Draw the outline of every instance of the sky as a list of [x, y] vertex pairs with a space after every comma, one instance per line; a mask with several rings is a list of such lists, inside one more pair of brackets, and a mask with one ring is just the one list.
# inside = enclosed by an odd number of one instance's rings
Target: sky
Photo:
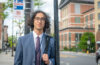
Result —
[[[47, 13], [50, 17], [52, 22], [53, 18], [54, 14], [53, 16], [54, 12], [53, 14], [54, 11], [54, 7], [53, 3], [54, 5], [53, 1], [55, 0], [41, 0], [46, 3], [40, 7], [40, 9]], [[9, 9], [5, 10], [9, 12], [9, 16], [4, 20], [4, 25], [8, 25], [8, 36], [11, 36], [12, 34], [12, 27], [13, 13], [9, 11], [11, 10]], [[14, 22], [13, 25], [13, 32], [14, 30], [13, 35], [16, 35], [16, 32], [18, 32], [18, 28], [16, 24]], [[60, 1], [61, 0], [58, 0], [58, 4]]]

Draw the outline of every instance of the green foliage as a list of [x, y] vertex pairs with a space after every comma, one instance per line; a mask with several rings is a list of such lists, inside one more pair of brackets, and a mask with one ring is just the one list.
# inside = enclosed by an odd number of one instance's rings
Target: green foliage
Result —
[[[89, 47], [91, 51], [95, 51], [95, 37], [93, 33], [91, 32], [86, 32], [82, 35], [79, 45], [78, 43], [79, 48], [86, 51], [88, 47]], [[87, 44], [87, 41], [90, 40], [90, 45]]]
[[[12, 47], [12, 36], [9, 36], [8, 39], [8, 44], [9, 42], [11, 49]], [[14, 35], [13, 37], [13, 46], [16, 46], [17, 40], [17, 39]]]
[[76, 52], [77, 50], [77, 48], [75, 47], [70, 48], [70, 49], [66, 47], [64, 47], [64, 51], [72, 51]]
[[13, 8], [13, 0], [8, 0], [7, 4], [6, 2], [7, 8]]
[[34, 0], [35, 3], [33, 4], [36, 6], [38, 6], [38, 8], [44, 4], [45, 4], [45, 2], [38, 0]]
[[2, 11], [4, 12], [0, 12], [1, 17], [4, 19], [8, 16], [8, 12], [5, 13], [4, 11], [8, 8], [13, 8], [13, 0], [8, 0], [8, 2], [6, 3], [2, 3]]
[[8, 15], [8, 13], [0, 13], [1, 16], [4, 20]]
[[1, 54], [1, 49], [0, 52]]
[[64, 47], [64, 50], [68, 50], [68, 48], [66, 47]]

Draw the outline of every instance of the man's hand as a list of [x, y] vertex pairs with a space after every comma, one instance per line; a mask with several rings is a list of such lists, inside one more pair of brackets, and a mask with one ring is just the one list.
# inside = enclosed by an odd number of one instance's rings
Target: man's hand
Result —
[[49, 64], [49, 61], [48, 54], [44, 54], [43, 53], [42, 58], [45, 63], [45, 64]]

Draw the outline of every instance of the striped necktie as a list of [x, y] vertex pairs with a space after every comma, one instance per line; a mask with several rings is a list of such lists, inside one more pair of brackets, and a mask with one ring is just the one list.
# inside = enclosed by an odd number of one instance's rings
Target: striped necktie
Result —
[[40, 46], [40, 39], [38, 35], [36, 43], [36, 65], [40, 65], [40, 57], [41, 53]]

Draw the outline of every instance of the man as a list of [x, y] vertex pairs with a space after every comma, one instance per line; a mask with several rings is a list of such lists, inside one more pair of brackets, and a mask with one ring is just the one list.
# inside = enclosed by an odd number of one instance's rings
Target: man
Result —
[[49, 17], [42, 11], [36, 11], [33, 15], [31, 21], [29, 23], [30, 27], [31, 25], [32, 32], [31, 32], [28, 34], [24, 36], [19, 38], [17, 46], [16, 51], [14, 62], [14, 65], [42, 65], [43, 61], [46, 65], [55, 65], [55, 52], [54, 43], [54, 39], [52, 38], [50, 38], [48, 48], [48, 53], [46, 54], [44, 53], [46, 46], [46, 42], [45, 42], [47, 34], [46, 36], [45, 31], [48, 27], [49, 29]]

